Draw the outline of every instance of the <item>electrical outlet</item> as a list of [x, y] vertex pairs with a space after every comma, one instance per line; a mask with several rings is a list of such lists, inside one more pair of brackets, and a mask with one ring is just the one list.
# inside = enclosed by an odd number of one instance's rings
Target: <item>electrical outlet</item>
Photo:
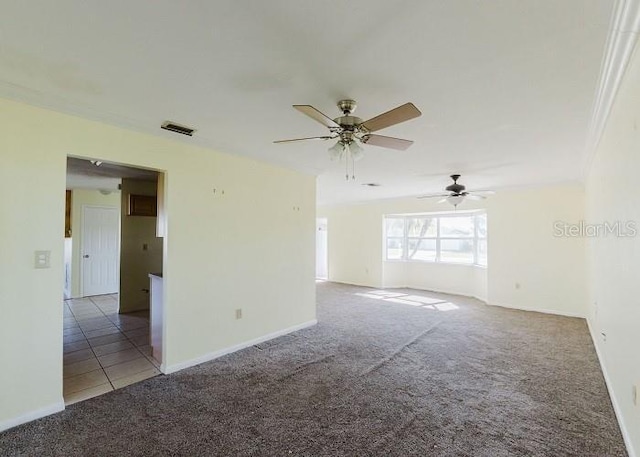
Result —
[[606, 342], [607, 341], [607, 337], [606, 333], [602, 332], [601, 333], [601, 337], [602, 335], [603, 342]]
[[45, 250], [47, 251], [35, 251], [34, 260], [34, 267], [37, 269], [45, 269], [50, 268], [50, 257], [51, 251]]
[[516, 282], [515, 285], [515, 289], [519, 290], [521, 288], [521, 284], [518, 282]]
[[241, 319], [242, 317], [242, 309], [236, 309], [235, 312], [236, 319]]

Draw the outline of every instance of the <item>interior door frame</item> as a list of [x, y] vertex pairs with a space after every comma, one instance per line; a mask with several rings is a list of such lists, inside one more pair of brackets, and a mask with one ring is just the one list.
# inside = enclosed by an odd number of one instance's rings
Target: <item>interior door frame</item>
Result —
[[80, 229], [81, 235], [81, 245], [78, 250], [80, 257], [78, 267], [79, 265], [79, 291], [82, 298], [86, 297], [85, 293], [84, 272], [84, 265], [83, 261], [85, 236], [85, 208], [112, 209], [119, 210], [118, 219], [118, 248], [116, 254], [118, 293], [120, 289], [120, 265], [121, 225], [122, 209], [115, 206], [84, 204], [81, 207], [81, 225]]
[[[316, 260], [316, 264], [315, 266], [316, 270], [315, 275], [316, 279], [328, 280], [329, 276], [329, 248], [328, 227], [329, 223], [327, 217], [316, 217], [316, 244], [315, 248]], [[318, 265], [318, 232], [324, 232], [325, 243], [324, 246], [324, 268], [326, 275], [323, 277], [319, 276], [317, 271]]]

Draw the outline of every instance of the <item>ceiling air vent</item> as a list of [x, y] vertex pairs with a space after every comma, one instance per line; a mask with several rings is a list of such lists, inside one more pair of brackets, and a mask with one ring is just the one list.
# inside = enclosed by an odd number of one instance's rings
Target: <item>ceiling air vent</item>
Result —
[[364, 186], [373, 187], [379, 187], [382, 185], [378, 183], [375, 183], [371, 182], [373, 183], [365, 183], [361, 184]]
[[167, 130], [185, 135], [189, 136], [193, 136], [195, 129], [190, 128], [176, 123], [171, 121], [164, 121], [160, 128]]

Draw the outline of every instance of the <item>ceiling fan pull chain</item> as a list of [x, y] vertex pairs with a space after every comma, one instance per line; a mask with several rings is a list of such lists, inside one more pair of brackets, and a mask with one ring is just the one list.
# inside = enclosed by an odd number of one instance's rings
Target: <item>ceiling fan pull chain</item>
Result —
[[353, 155], [352, 153], [350, 154], [352, 166], [352, 180], [355, 180], [355, 160]]
[[[348, 155], [345, 158], [345, 177], [346, 181], [349, 181], [349, 164]], [[347, 154], [349, 153], [345, 153]]]

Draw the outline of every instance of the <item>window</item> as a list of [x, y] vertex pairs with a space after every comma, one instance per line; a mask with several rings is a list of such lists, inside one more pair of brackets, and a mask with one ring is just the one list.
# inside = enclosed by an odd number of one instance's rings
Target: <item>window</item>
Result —
[[386, 259], [390, 260], [419, 261], [487, 265], [487, 220], [486, 213], [476, 213], [405, 215], [385, 216], [385, 225]]

